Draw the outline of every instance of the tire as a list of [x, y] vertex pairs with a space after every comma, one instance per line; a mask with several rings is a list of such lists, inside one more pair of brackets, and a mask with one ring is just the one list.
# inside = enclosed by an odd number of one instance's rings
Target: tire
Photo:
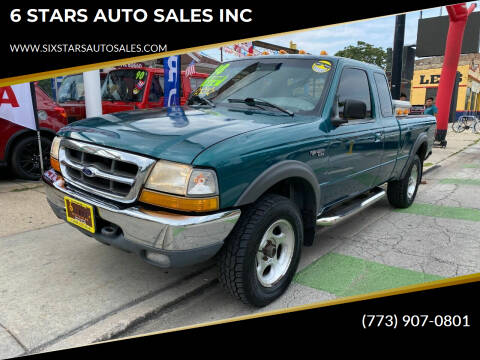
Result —
[[218, 257], [219, 279], [221, 284], [232, 295], [244, 303], [259, 307], [265, 306], [281, 296], [291, 282], [298, 266], [303, 242], [303, 226], [300, 212], [296, 204], [286, 197], [274, 194], [267, 194], [245, 209], [241, 217], [227, 239]]
[[414, 201], [422, 176], [422, 163], [418, 155], [416, 154], [404, 178], [396, 181], [392, 181], [388, 183], [387, 194], [388, 199], [391, 205], [397, 208], [408, 208]]
[[476, 121], [473, 128], [473, 132], [477, 134], [479, 134], [480, 132], [480, 121]]
[[452, 123], [452, 128], [455, 132], [460, 133], [464, 131], [466, 127], [465, 123], [462, 121], [456, 121]]
[[[12, 149], [12, 153], [10, 165], [15, 176], [22, 179], [31, 180], [39, 180], [41, 171], [40, 166], [38, 146], [38, 138], [34, 135], [25, 137], [19, 140]], [[50, 168], [50, 154], [51, 140], [45, 137], [41, 137], [42, 151], [44, 165], [44, 169], [47, 170]]]

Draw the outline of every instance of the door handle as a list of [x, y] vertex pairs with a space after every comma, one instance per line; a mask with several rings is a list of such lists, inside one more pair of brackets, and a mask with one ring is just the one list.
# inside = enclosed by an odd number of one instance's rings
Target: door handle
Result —
[[381, 133], [375, 133], [375, 142], [380, 142], [382, 140], [383, 136], [383, 134]]

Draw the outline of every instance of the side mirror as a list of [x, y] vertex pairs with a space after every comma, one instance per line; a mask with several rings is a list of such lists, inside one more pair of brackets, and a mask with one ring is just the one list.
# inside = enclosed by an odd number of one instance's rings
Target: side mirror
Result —
[[366, 118], [366, 104], [362, 101], [360, 101], [352, 99], [346, 99], [344, 103], [343, 116], [344, 118], [349, 119], [362, 119]]

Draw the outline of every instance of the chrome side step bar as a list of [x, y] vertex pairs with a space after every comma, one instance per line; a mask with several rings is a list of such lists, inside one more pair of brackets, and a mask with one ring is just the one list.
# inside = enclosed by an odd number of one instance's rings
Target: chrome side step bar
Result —
[[385, 190], [379, 188], [375, 188], [371, 194], [366, 198], [354, 200], [350, 201], [351, 205], [342, 208], [341, 206], [329, 216], [318, 217], [316, 221], [317, 226], [329, 226], [334, 225], [356, 214], [366, 208], [372, 205], [383, 198], [386, 194]]

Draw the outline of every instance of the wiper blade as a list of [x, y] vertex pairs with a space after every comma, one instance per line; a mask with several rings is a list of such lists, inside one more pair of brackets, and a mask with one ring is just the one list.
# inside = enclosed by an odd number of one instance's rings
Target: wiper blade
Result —
[[244, 99], [229, 99], [227, 100], [231, 103], [244, 103], [250, 106], [265, 106], [269, 107], [274, 108], [287, 114], [290, 116], [294, 116], [294, 113], [275, 104], [266, 101], [261, 99], [253, 98], [246, 98]]
[[191, 96], [188, 102], [189, 105], [193, 105], [192, 102], [193, 101], [197, 102], [204, 105], [208, 105], [212, 107], [213, 107], [217, 106], [210, 100], [206, 98], [201, 97], [197, 95], [192, 95], [194, 96]]

